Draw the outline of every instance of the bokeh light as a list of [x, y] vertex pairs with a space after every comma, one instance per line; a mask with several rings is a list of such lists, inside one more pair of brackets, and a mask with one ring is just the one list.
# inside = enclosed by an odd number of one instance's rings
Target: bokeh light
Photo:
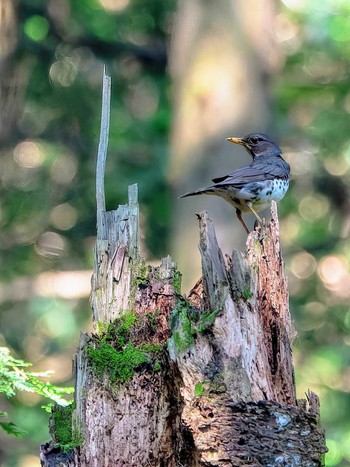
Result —
[[65, 203], [58, 205], [53, 208], [50, 213], [50, 220], [53, 226], [61, 230], [68, 230], [72, 228], [76, 224], [78, 216], [77, 210], [73, 206], [68, 203]]
[[119, 12], [125, 9], [129, 4], [129, 0], [99, 0], [100, 3], [105, 10], [112, 12]]
[[44, 272], [37, 276], [34, 285], [34, 291], [38, 296], [47, 297], [60, 297], [68, 299], [73, 299], [86, 297], [89, 295], [91, 286], [91, 279], [92, 271], [88, 270], [89, 271], [78, 271], [56, 272]]
[[57, 183], [64, 185], [68, 184], [72, 182], [76, 174], [78, 167], [78, 162], [75, 157], [71, 154], [67, 153], [62, 153], [53, 163], [50, 170], [50, 174], [52, 179]]
[[299, 279], [307, 279], [313, 274], [316, 269], [317, 263], [314, 257], [310, 254], [306, 252], [301, 252], [292, 257], [291, 266], [291, 270], [294, 275]]
[[71, 86], [74, 82], [77, 76], [78, 72], [78, 68], [76, 63], [66, 58], [66, 59], [55, 61], [51, 66], [49, 74], [51, 80], [54, 84], [62, 86], [67, 87]]
[[22, 167], [33, 168], [38, 167], [42, 165], [45, 159], [45, 155], [42, 147], [37, 143], [33, 141], [25, 141], [18, 144], [14, 149], [14, 158], [18, 165]]
[[305, 196], [300, 202], [299, 205], [299, 213], [303, 219], [309, 222], [314, 222], [319, 220], [327, 214], [329, 210], [329, 202], [327, 198], [320, 195]]
[[24, 25], [24, 29], [25, 33], [28, 37], [34, 41], [43, 41], [48, 33], [49, 27], [47, 19], [42, 16], [38, 15], [33, 15], [25, 21]]
[[18, 465], [18, 467], [36, 467], [40, 464], [40, 460], [39, 457], [32, 455], [26, 455], [22, 457]]
[[38, 254], [45, 257], [50, 258], [56, 257], [64, 254], [66, 243], [65, 239], [60, 235], [52, 231], [48, 231], [41, 234], [35, 243], [35, 249]]
[[350, 276], [348, 260], [347, 262], [345, 258], [346, 257], [333, 255], [324, 257], [320, 262], [318, 268], [318, 273], [320, 277], [326, 288], [330, 290], [338, 295], [342, 297], [350, 297]]

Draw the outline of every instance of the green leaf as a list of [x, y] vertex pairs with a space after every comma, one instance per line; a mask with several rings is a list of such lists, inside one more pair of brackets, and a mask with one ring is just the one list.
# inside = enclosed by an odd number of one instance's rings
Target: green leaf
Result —
[[8, 397], [12, 397], [18, 391], [25, 391], [38, 394], [51, 400], [64, 407], [70, 403], [61, 396], [74, 393], [73, 387], [62, 388], [54, 385], [49, 382], [43, 382], [40, 378], [46, 378], [54, 374], [50, 371], [40, 372], [31, 372], [24, 370], [32, 365], [31, 363], [25, 362], [12, 356], [8, 348], [4, 347], [0, 347], [0, 393], [4, 393]]
[[22, 437], [27, 434], [27, 432], [21, 429], [12, 422], [0, 422], [0, 426], [7, 434], [18, 438], [21, 437]]

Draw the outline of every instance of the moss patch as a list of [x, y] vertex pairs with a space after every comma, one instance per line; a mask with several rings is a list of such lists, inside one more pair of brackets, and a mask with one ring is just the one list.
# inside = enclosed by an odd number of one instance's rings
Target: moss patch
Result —
[[172, 331], [172, 338], [176, 349], [181, 352], [190, 347], [194, 342], [197, 335], [206, 332], [214, 322], [220, 310], [216, 310], [208, 312], [201, 312], [195, 308], [190, 303], [185, 300], [179, 300], [177, 306], [173, 311], [170, 320], [170, 327]]
[[179, 270], [175, 270], [174, 275], [173, 281], [173, 285], [175, 293], [180, 294], [181, 292], [182, 275]]
[[194, 342], [195, 329], [192, 328], [192, 324], [189, 316], [188, 309], [184, 306], [179, 309], [177, 314], [178, 322], [178, 328], [174, 331], [173, 336], [176, 348], [180, 351], [182, 351], [191, 346]]
[[245, 300], [250, 300], [248, 299], [252, 298], [253, 294], [251, 291], [249, 286], [245, 286], [242, 291], [242, 298]]
[[92, 367], [95, 374], [101, 379], [107, 371], [110, 382], [125, 382], [131, 378], [138, 367], [149, 361], [149, 359], [146, 354], [129, 343], [123, 350], [117, 350], [110, 344], [106, 343], [102, 343], [94, 349], [92, 346], [88, 347], [88, 355], [92, 363]]
[[122, 316], [104, 328], [100, 326], [99, 335], [94, 337], [94, 342], [87, 347], [87, 354], [90, 360], [93, 372], [100, 380], [107, 374], [109, 381], [116, 383], [123, 383], [131, 379], [136, 370], [147, 365], [148, 369], [153, 369], [153, 371], [159, 371], [160, 362], [155, 357], [164, 347], [160, 345], [148, 344], [135, 345], [132, 341], [133, 334], [136, 334], [137, 327], [140, 326], [140, 320], [133, 312], [127, 312]]
[[82, 445], [83, 441], [82, 435], [75, 430], [72, 429], [72, 413], [75, 408], [74, 404], [71, 404], [67, 406], [61, 406], [55, 405], [52, 409], [51, 415], [52, 425], [51, 432], [52, 430], [52, 436], [54, 440], [59, 446], [62, 451], [66, 453], [74, 448]]
[[209, 312], [201, 313], [197, 327], [199, 333], [203, 333], [208, 329], [209, 329], [214, 322], [218, 314], [218, 310], [214, 310]]
[[194, 395], [195, 397], [199, 397], [203, 395], [204, 393], [204, 383], [201, 382], [196, 384], [194, 390]]

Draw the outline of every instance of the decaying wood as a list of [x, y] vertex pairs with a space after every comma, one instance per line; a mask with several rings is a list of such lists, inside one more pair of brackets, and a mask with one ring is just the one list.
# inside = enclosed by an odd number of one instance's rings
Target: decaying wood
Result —
[[[101, 187], [97, 187], [99, 214], [91, 295], [94, 329], [93, 335], [82, 334], [75, 360], [76, 391], [73, 431], [82, 435], [82, 443], [64, 457], [55, 442], [41, 447], [42, 466], [55, 466], [130, 467], [269, 466], [321, 466], [325, 449], [324, 433], [319, 424], [319, 405], [317, 396], [310, 392], [306, 401], [296, 401], [291, 345], [294, 333], [288, 306], [288, 291], [279, 242], [279, 230], [276, 206], [272, 206], [272, 220], [247, 236], [247, 252], [234, 251], [231, 256], [223, 256], [217, 241], [213, 224], [205, 212], [199, 215], [200, 251], [202, 262], [202, 276], [187, 297], [180, 296], [180, 275], [171, 257], [163, 258], [159, 266], [147, 266], [139, 251], [139, 212], [136, 186], [129, 187], [129, 203], [113, 211], [105, 212]], [[112, 349], [121, 348], [148, 349], [148, 357], [136, 366], [131, 376], [117, 381], [111, 377], [114, 370], [107, 360], [102, 372], [97, 372], [90, 354], [103, 343]], [[131, 313], [134, 320], [125, 342], [108, 330]], [[104, 162], [99, 167], [99, 184], [103, 183]]]
[[137, 185], [132, 185], [129, 189], [129, 203], [118, 208], [117, 210], [104, 212], [101, 221], [104, 226], [104, 237], [97, 237], [95, 251], [95, 266], [92, 281], [92, 291], [90, 299], [93, 312], [93, 321], [98, 322], [109, 322], [119, 317], [121, 313], [129, 308], [129, 301], [131, 281], [131, 262], [139, 260], [138, 214], [137, 193]]
[[[200, 215], [200, 248], [203, 270], [201, 311], [218, 310], [217, 317], [211, 327], [204, 333], [198, 336], [190, 350], [178, 353], [170, 346], [170, 356], [177, 363], [183, 382], [181, 393], [185, 402], [182, 414], [182, 420], [191, 432], [200, 461], [198, 465], [212, 466], [251, 465], [298, 465], [317, 466], [322, 465], [322, 456], [325, 451], [324, 431], [318, 426], [319, 418], [317, 403], [310, 397], [310, 407], [305, 401], [299, 405], [296, 400], [291, 345], [294, 334], [288, 306], [288, 291], [279, 242], [279, 230], [276, 205], [272, 205], [272, 221], [248, 236], [246, 253], [234, 251], [232, 255], [224, 258], [218, 245], [213, 225], [205, 212]], [[201, 287], [197, 283], [194, 304], [198, 308], [198, 291]], [[195, 397], [197, 387], [201, 387], [201, 397]]]
[[[145, 369], [135, 374], [131, 383], [114, 387], [109, 383], [107, 374], [105, 381], [100, 381], [93, 375], [85, 350], [89, 338], [84, 334], [76, 358], [77, 383], [76, 388], [76, 410], [75, 427], [84, 432], [84, 444], [80, 450], [78, 465], [101, 466], [118, 465], [165, 465], [174, 466], [181, 465], [182, 456], [188, 458], [189, 454], [183, 454], [186, 444], [182, 434], [185, 429], [180, 422], [182, 399], [180, 393], [180, 381], [176, 365], [168, 359], [166, 351], [159, 356], [163, 370], [159, 373]], [[143, 261], [138, 254], [138, 218], [134, 216], [138, 211], [136, 199], [136, 186], [129, 189], [129, 205], [120, 206], [116, 212], [106, 214], [122, 222], [107, 223], [108, 244], [97, 239], [96, 252], [97, 262], [100, 266], [95, 269], [92, 281], [93, 285], [91, 299], [95, 323], [110, 322], [128, 310], [133, 310], [144, 322], [132, 339], [134, 344], [146, 343], [156, 345], [165, 345], [170, 335], [169, 320], [170, 313], [175, 307], [175, 294], [173, 284], [176, 266], [169, 256], [163, 259], [159, 267], [147, 267], [147, 279], [138, 284], [138, 273]], [[113, 264], [122, 249], [124, 257], [118, 259], [122, 273], [115, 276]], [[148, 318], [151, 314], [155, 324], [151, 333], [148, 327]], [[134, 280], [134, 291], [131, 295], [132, 282]]]
[[[132, 306], [140, 318], [152, 315], [158, 325], [151, 332], [144, 318], [144, 326], [135, 337], [135, 342], [167, 344], [160, 357], [162, 368], [158, 373], [141, 366], [129, 382], [113, 386], [106, 377], [102, 381], [94, 376], [85, 350], [91, 338], [83, 333], [76, 359], [76, 410], [75, 425], [84, 433], [84, 445], [75, 452], [75, 466], [248, 466], [277, 466], [282, 465], [321, 466], [325, 450], [324, 433], [319, 426], [319, 407], [317, 397], [310, 392], [307, 401], [296, 402], [291, 349], [293, 333], [288, 306], [288, 293], [279, 243], [277, 213], [274, 205], [271, 222], [248, 236], [246, 253], [234, 251], [231, 257], [224, 257], [217, 243], [213, 224], [204, 212], [200, 216], [200, 249], [203, 267], [203, 277], [189, 294], [187, 301], [174, 291], [175, 265], [169, 257], [162, 260], [159, 267], [147, 267], [147, 281], [139, 282], [129, 298], [128, 309]], [[118, 279], [99, 281], [94, 277], [102, 272], [95, 269], [93, 283], [101, 285], [92, 290], [92, 304], [105, 307], [103, 313], [95, 312], [93, 316], [115, 317], [115, 310], [124, 311], [125, 298], [117, 290], [131, 290], [143, 259], [126, 255], [123, 261], [123, 272]], [[201, 332], [193, 325], [193, 343], [179, 351], [174, 336], [181, 328], [181, 319], [170, 330], [169, 321], [179, 304], [185, 304], [198, 319], [214, 311], [216, 319]], [[118, 245], [123, 243], [125, 252], [139, 252], [129, 246], [137, 244], [135, 237], [127, 237], [129, 218], [134, 218], [135, 198], [131, 196], [129, 205], [121, 207], [123, 211], [124, 236], [112, 244], [104, 252], [107, 264], [112, 265]], [[93, 297], [100, 294], [114, 299], [96, 302]]]
[[105, 197], [104, 182], [105, 168], [107, 156], [110, 119], [111, 80], [111, 78], [106, 73], [106, 69], [104, 66], [103, 75], [103, 81], [102, 104], [101, 118], [100, 137], [97, 157], [96, 172], [96, 196], [97, 218], [97, 239], [106, 239], [106, 221], [105, 216], [106, 210]]
[[[215, 358], [216, 363], [220, 362], [219, 368], [225, 369], [223, 375], [227, 389], [234, 400], [269, 400], [281, 403], [296, 404], [291, 347], [293, 332], [288, 305], [288, 292], [279, 243], [279, 235], [276, 205], [272, 210], [272, 219], [262, 230], [252, 232], [247, 239], [247, 249], [245, 253], [234, 251], [231, 257], [224, 258], [216, 240], [213, 224], [204, 212], [200, 216], [200, 250], [202, 258], [204, 297], [202, 308], [208, 311], [219, 310], [208, 341], [211, 347], [208, 354], [207, 343], [203, 343], [204, 350], [197, 344], [198, 357], [202, 360], [204, 354], [209, 365], [210, 358]], [[205, 375], [201, 374], [195, 384], [204, 379]], [[235, 377], [228, 369], [236, 368]]]

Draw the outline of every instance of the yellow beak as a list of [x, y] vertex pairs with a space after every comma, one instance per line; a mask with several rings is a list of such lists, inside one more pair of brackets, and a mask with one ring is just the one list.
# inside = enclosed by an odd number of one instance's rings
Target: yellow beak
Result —
[[239, 138], [232, 137], [228, 137], [227, 139], [226, 137], [226, 140], [232, 143], [243, 145], [245, 145], [245, 141], [244, 143], [243, 139]]

